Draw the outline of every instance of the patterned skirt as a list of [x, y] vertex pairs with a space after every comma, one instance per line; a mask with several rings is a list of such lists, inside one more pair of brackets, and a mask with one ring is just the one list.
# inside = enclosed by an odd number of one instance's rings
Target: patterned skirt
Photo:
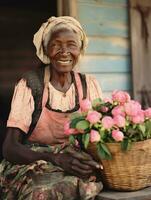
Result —
[[[83, 200], [94, 199], [97, 194], [101, 191], [103, 187], [101, 182], [96, 182], [94, 177], [92, 177], [88, 180], [83, 180], [75, 176], [72, 176], [63, 171], [63, 169], [57, 166], [54, 166], [52, 163], [41, 160], [35, 162], [28, 165], [14, 165], [4, 159], [0, 164], [0, 200], [74, 200], [79, 199]], [[62, 152], [67, 152], [70, 147], [66, 147], [62, 148], [60, 145], [53, 147], [49, 146], [43, 147], [33, 144], [35, 145], [28, 145], [32, 150], [41, 152], [45, 151], [57, 153], [61, 151]]]

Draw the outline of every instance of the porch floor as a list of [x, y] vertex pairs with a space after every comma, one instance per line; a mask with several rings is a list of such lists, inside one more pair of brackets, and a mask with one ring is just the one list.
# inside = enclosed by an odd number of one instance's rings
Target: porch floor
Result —
[[119, 192], [115, 191], [107, 190], [102, 191], [97, 197], [96, 200], [151, 200], [151, 187], [149, 187], [138, 191], [130, 192]]

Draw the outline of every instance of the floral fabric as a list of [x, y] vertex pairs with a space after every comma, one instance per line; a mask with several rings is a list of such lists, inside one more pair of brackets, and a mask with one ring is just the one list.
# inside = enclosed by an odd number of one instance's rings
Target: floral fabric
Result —
[[[14, 165], [5, 160], [4, 159], [0, 165], [0, 199], [3, 200], [51, 200], [74, 200], [78, 199], [85, 200], [94, 198], [102, 189], [102, 182], [95, 182], [95, 177], [91, 177], [91, 179], [87, 180], [83, 180], [77, 177], [68, 174], [64, 172], [62, 168], [53, 165], [52, 163], [40, 160], [28, 165]], [[60, 146], [52, 147], [48, 145], [47, 147], [41, 147], [37, 145], [31, 145], [31, 149], [35, 151], [45, 151], [57, 153], [61, 151], [62, 152], [67, 152], [69, 147], [62, 147]]]

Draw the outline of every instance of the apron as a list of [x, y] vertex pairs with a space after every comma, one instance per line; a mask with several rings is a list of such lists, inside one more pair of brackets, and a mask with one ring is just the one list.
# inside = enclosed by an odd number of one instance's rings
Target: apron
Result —
[[[75, 93], [78, 93], [76, 98], [75, 99], [75, 104], [77, 108], [70, 111], [63, 112], [56, 110], [52, 109], [50, 105], [49, 104], [49, 98], [48, 83], [49, 82], [45, 81], [45, 86], [43, 95], [42, 106], [42, 111], [39, 119], [32, 133], [28, 139], [31, 142], [42, 144], [52, 145], [61, 144], [67, 144], [69, 143], [68, 136], [64, 134], [64, 125], [69, 119], [70, 114], [81, 109], [79, 107], [79, 103], [83, 98], [83, 89], [81, 81], [78, 73], [73, 72], [75, 88], [76, 88]], [[46, 79], [50, 78], [48, 76]]]

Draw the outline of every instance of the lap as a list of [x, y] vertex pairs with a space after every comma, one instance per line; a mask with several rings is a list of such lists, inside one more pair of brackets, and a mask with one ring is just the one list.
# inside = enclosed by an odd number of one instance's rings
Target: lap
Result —
[[30, 200], [34, 199], [38, 200], [45, 200], [49, 199], [53, 200], [61, 200], [66, 199], [64, 200], [85, 199], [89, 199], [89, 197], [93, 197], [101, 191], [102, 187], [102, 183], [97, 183], [93, 181], [90, 182], [89, 180], [84, 181], [78, 177], [72, 176], [64, 172], [62, 168], [53, 165], [52, 163], [41, 160], [35, 162], [29, 165], [14, 165], [5, 160], [4, 159], [0, 165], [0, 180], [2, 193], [1, 195], [3, 200], [7, 199], [8, 200], [23, 200], [27, 199]]

